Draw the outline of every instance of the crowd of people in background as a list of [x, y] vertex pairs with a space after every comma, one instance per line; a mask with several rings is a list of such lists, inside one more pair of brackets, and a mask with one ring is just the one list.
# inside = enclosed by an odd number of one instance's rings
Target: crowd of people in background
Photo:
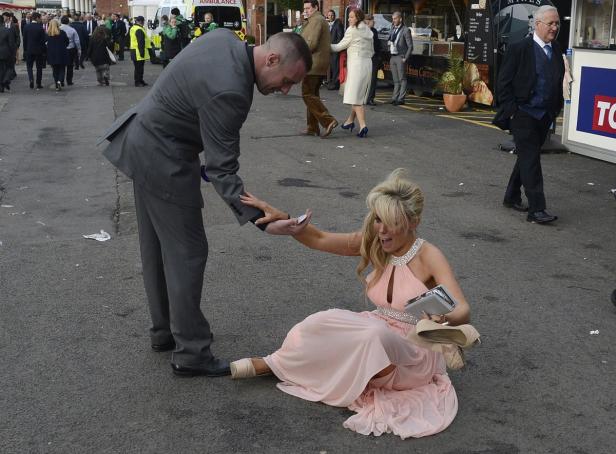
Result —
[[[61, 91], [65, 85], [73, 85], [74, 71], [84, 68], [84, 62], [89, 61], [95, 66], [98, 85], [105, 86], [110, 84], [109, 66], [124, 59], [125, 49], [129, 49], [134, 69], [134, 85], [139, 88], [149, 85], [144, 80], [144, 62], [161, 63], [165, 67], [194, 40], [218, 28], [211, 11], [187, 20], [177, 8], [172, 8], [169, 16], [163, 14], [160, 25], [160, 57], [156, 54], [152, 37], [146, 30], [143, 15], [130, 20], [118, 13], [107, 15], [78, 14], [57, 16], [53, 14], [28, 13], [20, 24], [10, 13], [4, 13], [5, 31], [0, 32], [0, 78], [2, 91], [10, 89], [10, 83], [16, 76], [14, 67], [17, 60], [18, 48], [22, 45], [31, 89], [41, 89], [43, 70], [47, 65], [51, 66], [55, 90]], [[368, 134], [365, 105], [374, 105], [377, 71], [381, 67], [380, 54], [382, 50], [372, 15], [366, 15], [359, 9], [350, 10], [347, 30], [333, 9], [322, 15], [317, 0], [309, 0], [304, 3], [302, 20], [293, 31], [300, 34], [306, 41], [311, 49], [314, 65], [302, 84], [302, 96], [307, 108], [307, 127], [302, 134], [326, 137], [340, 124], [328, 111], [319, 96], [319, 88], [323, 83], [329, 90], [338, 90], [344, 81], [344, 104], [350, 105], [350, 114], [340, 127], [352, 132], [358, 120], [358, 137], [363, 138]], [[404, 72], [412, 46], [407, 28], [401, 24], [401, 13], [394, 12], [394, 24], [389, 41], [392, 67], [400, 71], [392, 71], [395, 85], [392, 103], [403, 104], [406, 90]]]
[[[136, 22], [117, 12], [109, 15], [85, 14], [57, 14], [34, 11], [26, 14], [20, 22], [11, 11], [2, 13], [2, 27], [0, 27], [0, 93], [11, 90], [11, 84], [17, 76], [15, 66], [19, 61], [20, 49], [26, 66], [30, 89], [35, 90], [43, 89], [43, 72], [50, 65], [55, 90], [60, 91], [66, 86], [73, 85], [74, 70], [85, 69], [84, 62], [88, 61], [95, 67], [97, 80], [99, 86], [109, 86], [110, 82], [109, 66], [117, 61], [123, 61], [125, 50], [131, 46], [129, 41], [131, 30]], [[151, 63], [159, 63], [154, 51], [148, 47], [147, 52], [152, 54]]]

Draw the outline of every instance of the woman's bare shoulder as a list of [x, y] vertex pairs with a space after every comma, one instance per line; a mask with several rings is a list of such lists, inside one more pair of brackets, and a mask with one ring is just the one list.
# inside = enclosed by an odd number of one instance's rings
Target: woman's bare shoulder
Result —
[[435, 245], [429, 242], [424, 240], [422, 246], [419, 251], [418, 256], [424, 265], [425, 266], [435, 265], [442, 264], [443, 262], [447, 263], [446, 257], [440, 249]]

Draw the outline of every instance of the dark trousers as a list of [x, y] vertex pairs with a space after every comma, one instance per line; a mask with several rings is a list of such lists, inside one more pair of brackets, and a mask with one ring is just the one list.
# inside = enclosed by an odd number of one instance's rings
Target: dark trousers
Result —
[[339, 53], [335, 52], [332, 52], [330, 58], [330, 65], [328, 83], [328, 89], [338, 89], [340, 85], [339, 78]]
[[372, 58], [372, 64], [371, 83], [369, 91], [368, 100], [370, 102], [374, 102], [375, 94], [376, 90], [377, 78], [378, 69], [379, 69], [381, 65], [381, 61], [380, 56], [374, 55]]
[[69, 57], [69, 63], [66, 68], [66, 80], [68, 84], [72, 84], [73, 82], [74, 67], [77, 68], [79, 64], [78, 59], [78, 52], [76, 48], [71, 48], [73, 49], [68, 49]]
[[529, 213], [544, 210], [546, 205], [543, 187], [543, 179], [540, 158], [540, 150], [547, 136], [552, 120], [547, 114], [539, 121], [522, 110], [518, 110], [511, 120], [511, 131], [516, 147], [517, 158], [509, 180], [504, 199], [509, 202], [519, 202], [521, 198], [521, 187], [522, 185], [529, 204]]
[[[63, 83], [65, 78], [65, 74], [67, 67], [67, 65], [61, 65], [53, 64], [52, 67], [52, 71], [54, 82], [59, 82]], [[72, 69], [72, 65], [68, 65], [68, 67]], [[68, 78], [67, 76], [67, 80], [68, 82]]]
[[201, 208], [180, 206], [163, 200], [156, 197], [137, 184], [134, 184], [135, 204], [138, 227], [144, 283], [152, 321], [151, 340], [153, 344], [162, 344], [175, 340], [176, 346], [171, 362], [185, 366], [204, 366], [212, 359], [210, 327], [200, 308], [204, 273], [208, 252], [208, 245], [204, 229]]
[[124, 45], [125, 40], [124, 37], [117, 37], [114, 41], [114, 48], [116, 47], [115, 45], [117, 44], [119, 48], [118, 51], [118, 60], [123, 62], [124, 58], [124, 53], [125, 43]]
[[319, 125], [325, 128], [331, 124], [335, 119], [328, 111], [322, 102], [319, 95], [319, 88], [321, 84], [322, 76], [318, 75], [306, 75], [302, 82], [302, 96], [307, 108], [307, 128], [309, 132], [319, 132]]
[[9, 62], [8, 60], [4, 60], [0, 59], [0, 90], [4, 91], [4, 89], [5, 85], [10, 83], [9, 66], [10, 68]]
[[42, 70], [45, 64], [45, 56], [41, 55], [35, 55], [27, 54], [26, 59], [27, 72], [30, 82], [34, 81], [33, 71], [33, 67], [36, 63], [36, 85], [40, 86], [42, 82]]
[[134, 82], [137, 83], [143, 82], [145, 60], [140, 60], [142, 61], [133, 61], [134, 67]]

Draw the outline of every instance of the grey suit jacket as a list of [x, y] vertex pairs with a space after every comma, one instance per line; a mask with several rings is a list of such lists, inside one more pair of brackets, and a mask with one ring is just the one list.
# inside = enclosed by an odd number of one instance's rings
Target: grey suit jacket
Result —
[[[413, 50], [413, 44], [411, 32], [409, 28], [405, 25], [402, 25], [399, 34], [399, 39], [397, 40], [396, 47], [398, 54], [404, 58], [404, 60], [408, 62]], [[393, 35], [393, 28], [392, 33]]]
[[200, 164], [199, 153], [203, 150], [207, 174], [217, 192], [232, 209], [241, 225], [259, 215], [260, 211], [242, 204], [238, 198], [244, 191], [243, 182], [238, 175], [240, 150], [240, 130], [251, 107], [255, 79], [253, 62], [246, 43], [239, 40], [233, 32], [220, 28], [196, 40], [180, 52], [162, 73], [150, 91], [139, 104], [122, 115], [102, 137], [101, 142], [106, 139], [111, 142], [104, 152], [105, 156], [125, 174], [154, 195], [177, 205], [202, 207]]

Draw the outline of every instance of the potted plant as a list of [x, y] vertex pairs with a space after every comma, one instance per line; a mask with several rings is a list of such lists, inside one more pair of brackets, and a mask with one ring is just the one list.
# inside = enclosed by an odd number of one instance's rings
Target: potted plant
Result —
[[448, 70], [441, 75], [438, 84], [443, 92], [443, 98], [447, 111], [452, 112], [458, 112], [465, 104], [467, 98], [463, 91], [463, 84], [465, 72], [465, 64], [463, 58], [450, 52], [448, 63]]

